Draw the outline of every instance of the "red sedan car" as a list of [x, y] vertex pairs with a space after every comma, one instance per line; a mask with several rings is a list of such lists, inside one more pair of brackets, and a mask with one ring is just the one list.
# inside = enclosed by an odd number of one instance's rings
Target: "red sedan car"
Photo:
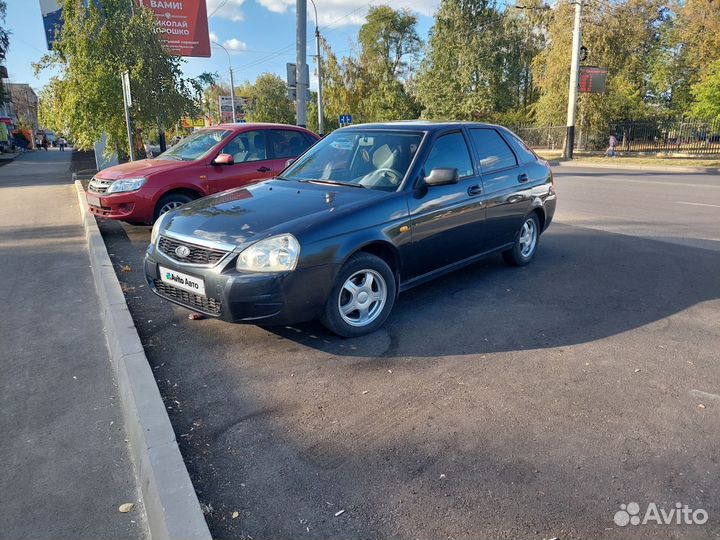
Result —
[[273, 177], [285, 168], [288, 159], [294, 159], [317, 141], [319, 136], [303, 128], [281, 124], [224, 124], [198, 130], [156, 158], [126, 163], [100, 171], [91, 181], [86, 196], [90, 212], [98, 216], [139, 224], [151, 224], [163, 213], [200, 197]]

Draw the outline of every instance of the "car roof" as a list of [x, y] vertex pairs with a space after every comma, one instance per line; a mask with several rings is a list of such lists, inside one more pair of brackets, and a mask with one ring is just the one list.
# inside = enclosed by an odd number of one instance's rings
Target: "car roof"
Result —
[[393, 130], [402, 129], [414, 131], [437, 131], [455, 127], [456, 128], [463, 126], [467, 127], [490, 128], [503, 127], [493, 124], [468, 121], [443, 121], [421, 120], [404, 120], [400, 121], [396, 121], [376, 123], [356, 124], [345, 127], [340, 129], [346, 130], [350, 130], [354, 128], [384, 129]]
[[279, 123], [262, 123], [258, 122], [254, 123], [237, 123], [225, 123], [209, 126], [203, 129], [211, 128], [218, 129], [218, 128], [225, 129], [237, 129], [244, 128], [250, 129], [259, 127], [283, 129], [293, 129], [305, 131], [310, 131], [299, 126]]

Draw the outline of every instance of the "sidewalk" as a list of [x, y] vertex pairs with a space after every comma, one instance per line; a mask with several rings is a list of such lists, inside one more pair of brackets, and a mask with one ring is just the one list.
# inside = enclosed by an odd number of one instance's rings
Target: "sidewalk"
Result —
[[[71, 152], [54, 151], [26, 153], [0, 169], [0, 196], [4, 207], [0, 217], [0, 280], [4, 299], [0, 337], [0, 410], [0, 429], [4, 439], [0, 447], [0, 460], [4, 465], [0, 481], [3, 503], [0, 507], [1, 537], [8, 538], [138, 539], [147, 537], [143, 505], [139, 499], [119, 402], [98, 307], [76, 195], [69, 174]], [[130, 513], [120, 513], [117, 508], [128, 501], [136, 504]]]

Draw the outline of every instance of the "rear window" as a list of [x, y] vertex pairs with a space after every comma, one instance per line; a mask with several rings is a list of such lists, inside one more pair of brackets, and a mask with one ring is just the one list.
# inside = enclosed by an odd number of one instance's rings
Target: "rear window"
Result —
[[528, 145], [515, 134], [506, 129], [502, 132], [509, 141], [521, 164], [527, 163], [538, 159], [537, 156]]

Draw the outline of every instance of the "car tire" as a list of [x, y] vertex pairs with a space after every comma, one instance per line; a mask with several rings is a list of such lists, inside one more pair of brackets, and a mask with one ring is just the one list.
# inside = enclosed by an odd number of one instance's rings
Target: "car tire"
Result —
[[356, 337], [370, 333], [381, 327], [391, 312], [396, 296], [396, 282], [394, 273], [384, 260], [374, 255], [360, 252], [352, 256], [341, 269], [325, 306], [321, 321], [329, 330], [342, 337]]
[[505, 262], [510, 265], [519, 267], [527, 265], [532, 259], [537, 251], [540, 233], [540, 224], [537, 216], [534, 212], [526, 216], [516, 236], [513, 248], [502, 253]]
[[157, 204], [154, 213], [154, 220], [156, 220], [163, 214], [168, 211], [173, 210], [190, 202], [195, 199], [191, 196], [184, 193], [171, 193], [162, 197]]

